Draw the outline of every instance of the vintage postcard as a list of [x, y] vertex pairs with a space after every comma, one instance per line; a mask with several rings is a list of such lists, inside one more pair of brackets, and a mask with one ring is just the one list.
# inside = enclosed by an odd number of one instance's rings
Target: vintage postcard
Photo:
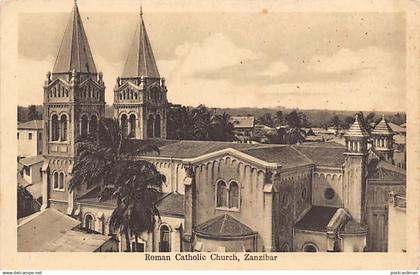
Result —
[[1, 2], [1, 122], [0, 268], [9, 270], [26, 269], [230, 269], [417, 269], [420, 263], [419, 134], [419, 2], [413, 1], [232, 1], [184, 1], [15, 0]]

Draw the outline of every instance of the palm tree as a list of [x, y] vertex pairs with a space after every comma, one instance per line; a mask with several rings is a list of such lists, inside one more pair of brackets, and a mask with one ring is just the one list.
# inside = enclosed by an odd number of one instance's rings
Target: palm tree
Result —
[[129, 141], [124, 136], [117, 120], [103, 119], [99, 121], [97, 132], [85, 138], [78, 141], [76, 150], [77, 154], [70, 186], [71, 190], [79, 190], [82, 186], [86, 186], [88, 190], [99, 188], [99, 201], [105, 201], [114, 198], [117, 202], [117, 206], [112, 213], [110, 221], [110, 230], [125, 235], [127, 251], [131, 251], [130, 242], [130, 236], [135, 236], [137, 244], [138, 237], [142, 232], [154, 230], [155, 216], [159, 217], [159, 213], [154, 203], [159, 197], [162, 191], [162, 184], [166, 181], [165, 176], [159, 173], [153, 164], [143, 160], [136, 159], [136, 155], [152, 151], [159, 152], [157, 147], [141, 146], [135, 150], [131, 150]]
[[215, 115], [211, 118], [210, 125], [209, 129], [210, 127], [209, 139], [215, 141], [233, 141], [237, 140], [233, 132], [234, 128], [233, 124], [231, 123], [229, 119], [230, 117], [228, 113], [224, 112], [223, 114]]

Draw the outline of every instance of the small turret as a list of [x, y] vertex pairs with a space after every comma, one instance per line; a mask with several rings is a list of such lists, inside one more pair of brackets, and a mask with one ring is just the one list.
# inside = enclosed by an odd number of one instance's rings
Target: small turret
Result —
[[355, 116], [355, 120], [350, 129], [346, 132], [344, 136], [346, 144], [347, 152], [347, 154], [366, 154], [367, 152], [367, 140], [370, 136], [369, 134], [364, 128], [359, 119], [359, 117], [357, 113]]
[[388, 161], [392, 162], [393, 158], [393, 135], [395, 134], [390, 127], [387, 122], [384, 115], [382, 115], [382, 119], [381, 120], [375, 127], [371, 134], [372, 136], [373, 142], [373, 146], [377, 152], [381, 154], [381, 156], [383, 156], [386, 161]]

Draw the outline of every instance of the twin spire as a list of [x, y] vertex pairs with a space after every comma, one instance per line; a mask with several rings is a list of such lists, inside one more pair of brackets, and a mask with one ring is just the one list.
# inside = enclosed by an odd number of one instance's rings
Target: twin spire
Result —
[[144, 23], [143, 16], [142, 7], [140, 7], [140, 19], [135, 32], [129, 51], [128, 55], [121, 78], [136, 78], [141, 77], [160, 78], [160, 76], [156, 63], [153, 52]]
[[80, 15], [76, 1], [75, 3], [67, 25], [65, 31], [54, 66], [53, 73], [68, 73], [74, 71], [81, 73], [97, 74], [96, 68], [86, 35]]
[[[53, 69], [53, 74], [68, 73], [74, 70], [79, 73], [96, 74], [97, 72], [91, 51], [76, 1], [75, 3], [61, 43]], [[160, 78], [158, 70], [150, 42], [148, 37], [143, 19], [143, 15], [142, 8], [140, 8], [140, 19], [130, 47], [128, 55], [121, 78], [137, 78], [141, 77]]]

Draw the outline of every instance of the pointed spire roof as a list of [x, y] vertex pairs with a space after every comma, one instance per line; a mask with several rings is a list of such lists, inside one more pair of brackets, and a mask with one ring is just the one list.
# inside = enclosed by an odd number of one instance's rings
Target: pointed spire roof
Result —
[[345, 136], [350, 137], [348, 136], [359, 137], [367, 137], [371, 136], [369, 134], [360, 122], [358, 114], [356, 114], [354, 123], [352, 125], [346, 133]]
[[138, 24], [130, 47], [129, 52], [124, 68], [121, 78], [128, 78], [145, 77], [160, 78], [159, 72], [156, 63], [150, 41], [148, 37], [143, 18], [142, 8], [140, 8], [140, 19]]
[[372, 134], [381, 135], [393, 135], [394, 133], [390, 126], [388, 124], [386, 120], [384, 115], [382, 115], [382, 117], [381, 121], [377, 124], [372, 132]]
[[82, 22], [76, 0], [66, 28], [54, 66], [53, 73], [66, 73], [74, 70], [81, 73], [90, 73], [95, 74], [97, 73], [96, 68], [85, 31]]

